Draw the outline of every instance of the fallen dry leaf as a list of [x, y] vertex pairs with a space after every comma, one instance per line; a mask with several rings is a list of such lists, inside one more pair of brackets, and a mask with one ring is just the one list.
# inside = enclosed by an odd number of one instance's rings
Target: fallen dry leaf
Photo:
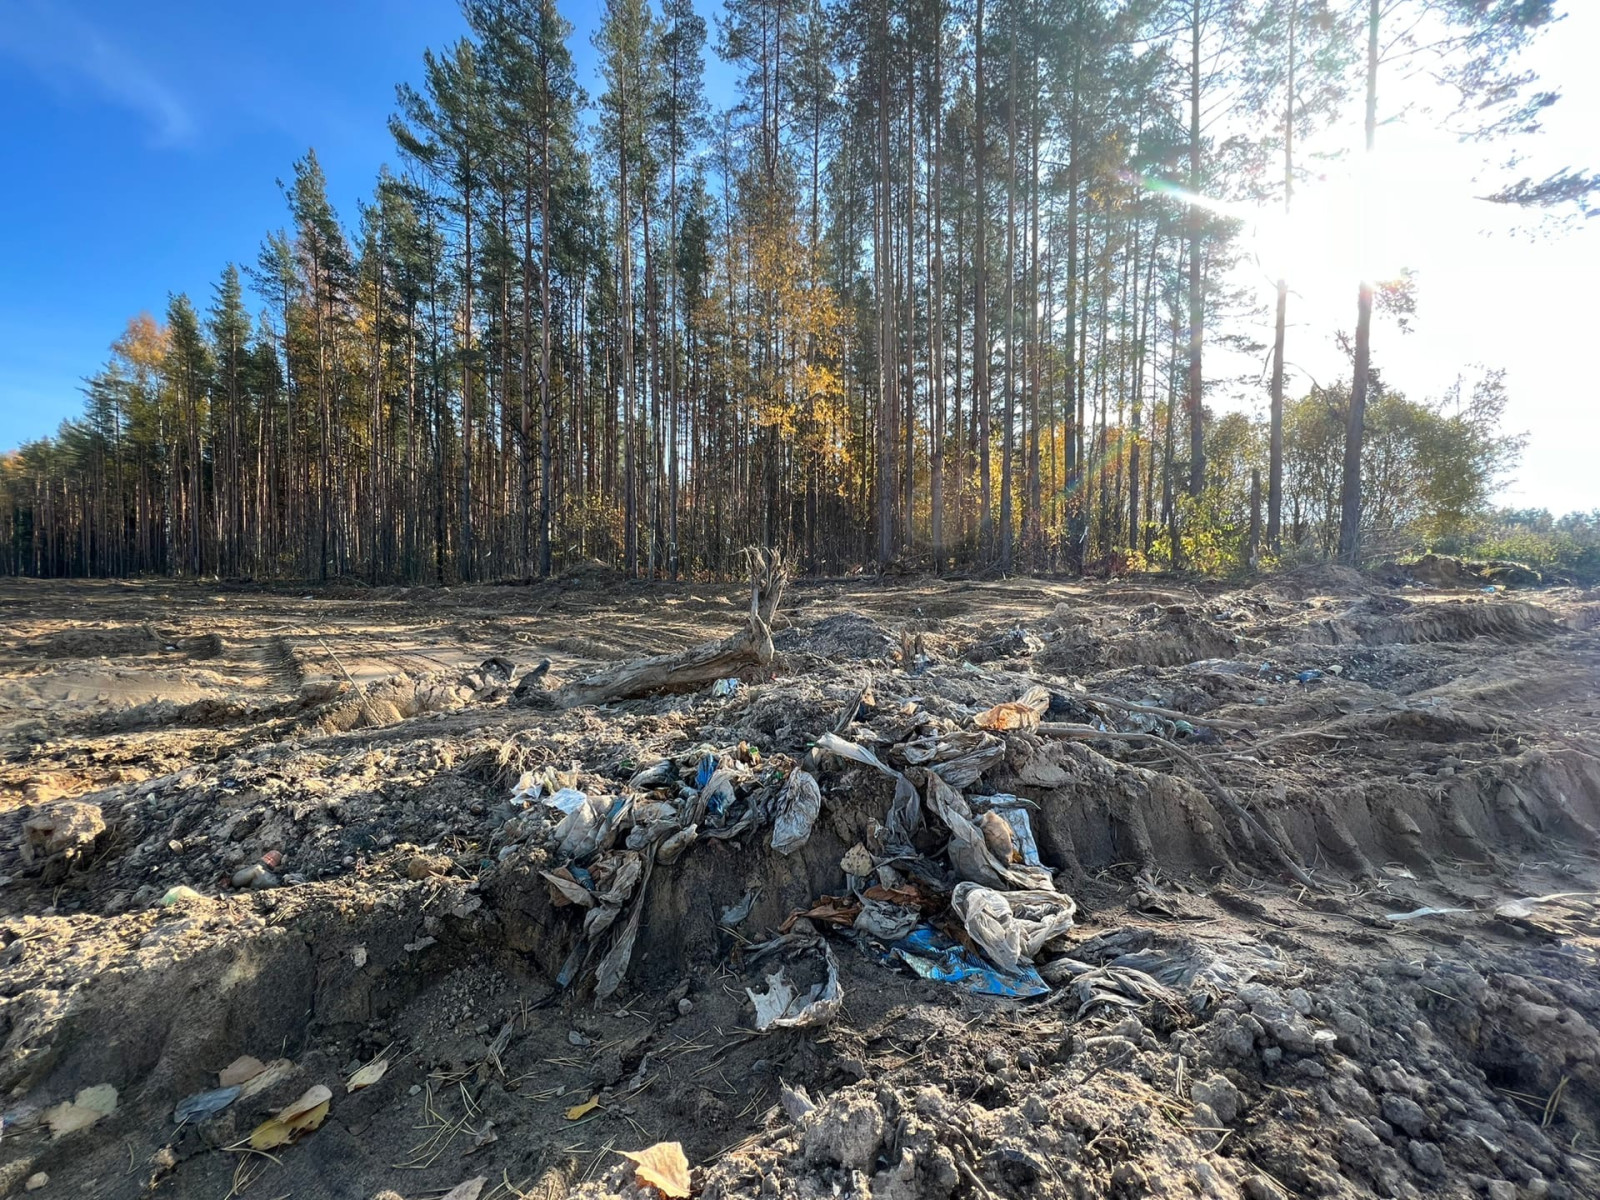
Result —
[[262, 1073], [267, 1068], [261, 1061], [251, 1056], [245, 1055], [237, 1058], [219, 1073], [219, 1086], [226, 1087], [244, 1084]]
[[73, 1101], [65, 1101], [45, 1111], [42, 1118], [52, 1131], [52, 1138], [59, 1138], [73, 1132], [88, 1128], [117, 1108], [117, 1090], [108, 1083], [78, 1090]]
[[388, 1065], [387, 1061], [380, 1059], [366, 1065], [355, 1072], [347, 1082], [347, 1094], [363, 1089], [377, 1083], [385, 1075]]
[[42, 1115], [51, 1130], [52, 1138], [58, 1138], [90, 1127], [105, 1115], [97, 1110], [68, 1101], [50, 1108]]
[[635, 1174], [638, 1181], [656, 1187], [665, 1196], [682, 1200], [690, 1195], [690, 1175], [689, 1166], [680, 1142], [660, 1142], [638, 1152], [621, 1151], [622, 1155], [636, 1164]]
[[442, 1200], [477, 1200], [487, 1182], [487, 1177], [479, 1176], [464, 1181], [453, 1188], [440, 1199]]
[[1029, 731], [1038, 727], [1040, 715], [1024, 704], [1013, 702], [1007, 702], [996, 705], [974, 717], [974, 722], [979, 728], [998, 731], [1013, 730]]
[[298, 1134], [315, 1130], [325, 1119], [330, 1108], [332, 1093], [328, 1087], [318, 1084], [307, 1090], [303, 1095], [257, 1127], [249, 1139], [251, 1147], [257, 1150], [266, 1150], [287, 1144]]
[[289, 1059], [279, 1059], [267, 1064], [260, 1073], [247, 1080], [242, 1086], [238, 1101], [245, 1101], [275, 1085], [290, 1076], [294, 1070], [294, 1064]]
[[304, 1113], [314, 1109], [331, 1101], [332, 1091], [324, 1085], [319, 1084], [311, 1087], [297, 1099], [278, 1111], [275, 1115], [276, 1119], [287, 1123]]
[[599, 1096], [594, 1096], [587, 1101], [567, 1109], [565, 1115], [568, 1120], [578, 1120], [599, 1106]]

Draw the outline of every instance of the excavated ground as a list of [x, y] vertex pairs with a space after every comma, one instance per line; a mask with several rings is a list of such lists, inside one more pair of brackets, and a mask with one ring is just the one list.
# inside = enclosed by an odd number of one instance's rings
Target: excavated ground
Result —
[[[1483, 592], [1396, 587], [1331, 567], [1234, 587], [1167, 580], [791, 583], [773, 633], [778, 657], [726, 697], [705, 691], [557, 712], [547, 690], [606, 664], [736, 632], [749, 598], [744, 588], [626, 584], [597, 572], [535, 587], [281, 591], [169, 583], [0, 582], [0, 1087], [0, 1195], [284, 1197], [434, 1196], [481, 1176], [478, 1200], [640, 1193], [624, 1151], [680, 1141], [699, 1196], [934, 1198], [1436, 1196], [1573, 1200], [1600, 1195], [1600, 620], [1600, 596], [1567, 589]], [[881, 844], [895, 781], [811, 746], [828, 731], [868, 748], [923, 790], [948, 744], [982, 751], [957, 784], [972, 803], [1003, 792], [1030, 802], [1040, 859], [1077, 906], [1076, 925], [1038, 956], [1051, 994], [1019, 1001], [919, 977], [849, 919], [844, 859]], [[730, 838], [709, 832], [648, 875], [612, 931], [583, 942], [583, 908], [554, 904], [552, 813], [512, 797], [526, 773], [607, 798], [638, 795], [629, 779], [667, 758], [687, 777], [708, 750], [736, 775], [735, 803], [766, 814], [796, 765], [815, 768], [824, 803], [807, 842], [783, 856], [762, 821]], [[789, 926], [802, 988], [820, 935], [836, 959], [843, 1004], [828, 1024], [756, 1033], [750, 996], [773, 965], [755, 949]], [[973, 716], [1038, 684], [1050, 690], [1049, 721], [1158, 733], [1184, 746], [975, 731]], [[212, 1115], [176, 1121], [173, 1110], [241, 1055], [287, 1061], [278, 1080]], [[260, 1154], [245, 1145], [258, 1123], [317, 1083], [333, 1092], [321, 1127]], [[927, 916], [950, 933], [944, 825], [929, 816], [915, 843]], [[632, 920], [639, 931], [621, 987], [599, 1000], [593, 963]], [[105, 1107], [103, 1085], [116, 1089], [115, 1107], [88, 1127], [53, 1138], [65, 1101]], [[1195, 771], [1198, 760], [1260, 823], [1254, 830]], [[1128, 711], [1095, 695], [1181, 711], [1183, 719]], [[1284, 871], [1272, 840], [1310, 872], [1310, 889]], [[388, 1064], [371, 1087], [346, 1090], [357, 1068]]]

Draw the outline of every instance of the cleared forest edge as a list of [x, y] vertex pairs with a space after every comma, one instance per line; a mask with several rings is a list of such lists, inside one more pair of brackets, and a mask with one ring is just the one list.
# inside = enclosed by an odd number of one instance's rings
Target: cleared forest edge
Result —
[[[478, 1174], [522, 1190], [575, 1156], [574, 1191], [634, 1194], [618, 1150], [682, 1140], [704, 1195], [879, 1193], [908, 1197], [1140, 1196], [1196, 1186], [1207, 1196], [1483, 1194], [1494, 1181], [1558, 1199], [1593, 1194], [1599, 1129], [1600, 760], [1591, 749], [1600, 638], [1573, 619], [1590, 601], [1562, 589], [1493, 597], [1386, 586], [1338, 572], [1231, 588], [1010, 582], [800, 583], [773, 617], [774, 654], [727, 697], [698, 692], [561, 710], [560, 689], [606, 663], [727, 638], [745, 621], [749, 590], [616, 584], [334, 598], [151, 585], [4, 584], [16, 623], [0, 658], [1, 1091], [6, 1095], [0, 1190], [45, 1170], [56, 1187], [131, 1198], [157, 1183], [183, 1194], [242, 1194], [430, 1195]], [[764, 988], [750, 947], [847, 888], [841, 867], [893, 807], [896, 781], [866, 766], [807, 751], [839, 728], [925, 791], [928, 767], [981, 748], [960, 790], [1028, 800], [1040, 858], [1079, 910], [1043, 1001], [978, 996], [909, 974], [859, 931], [832, 931], [846, 1009], [825, 1029], [754, 1034], [745, 987]], [[636, 946], [618, 994], [596, 1001], [582, 910], [560, 905], [542, 873], [562, 864], [535, 814], [508, 801], [519, 776], [548, 769], [591, 795], [628, 795], [628, 778], [663, 758], [692, 762], [706, 745], [767, 770], [813, 761], [824, 803], [808, 841], [787, 856], [770, 849], [766, 830], [698, 842], [653, 870], [638, 897]], [[174, 1123], [173, 1107], [241, 1053], [294, 1064], [274, 1087], [208, 1120]], [[316, 1082], [336, 1093], [326, 1125], [266, 1164], [223, 1149]], [[1045, 730], [1089, 720], [1173, 739], [1244, 805], [1248, 824], [1162, 744], [1054, 739]], [[115, 1113], [56, 1142], [38, 1121], [49, 1107], [105, 1082], [119, 1089]], [[973, 731], [972, 716], [1038, 685], [1051, 706], [1042, 730]], [[379, 1084], [350, 1094], [339, 1083], [374, 1058], [391, 1064]], [[1311, 873], [1315, 888], [1294, 884], [1264, 837]], [[278, 887], [224, 886], [264, 862]], [[795, 1115], [780, 1085], [807, 1089], [819, 1108]], [[158, 898], [180, 884], [205, 897], [163, 908]], [[183, 646], [215, 647], [198, 675]], [[593, 1096], [599, 1117], [566, 1117]]]

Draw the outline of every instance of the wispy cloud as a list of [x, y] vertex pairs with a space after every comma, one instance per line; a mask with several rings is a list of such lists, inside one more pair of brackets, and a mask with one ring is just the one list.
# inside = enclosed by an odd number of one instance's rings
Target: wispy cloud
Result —
[[176, 93], [139, 60], [60, 0], [0, 0], [0, 54], [18, 61], [59, 93], [71, 95], [85, 89], [142, 115], [149, 121], [154, 142], [161, 146], [176, 146], [190, 142], [198, 129], [195, 118]]

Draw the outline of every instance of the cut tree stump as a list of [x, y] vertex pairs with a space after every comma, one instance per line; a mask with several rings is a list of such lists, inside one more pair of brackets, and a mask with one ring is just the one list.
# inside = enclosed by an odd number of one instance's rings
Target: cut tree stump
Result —
[[780, 602], [787, 576], [781, 554], [755, 549], [749, 552], [752, 571], [752, 593], [746, 626], [742, 631], [720, 641], [703, 643], [672, 654], [645, 657], [613, 666], [560, 688], [553, 697], [564, 708], [600, 704], [665, 692], [693, 691], [752, 666], [765, 666], [775, 655], [770, 627]]

